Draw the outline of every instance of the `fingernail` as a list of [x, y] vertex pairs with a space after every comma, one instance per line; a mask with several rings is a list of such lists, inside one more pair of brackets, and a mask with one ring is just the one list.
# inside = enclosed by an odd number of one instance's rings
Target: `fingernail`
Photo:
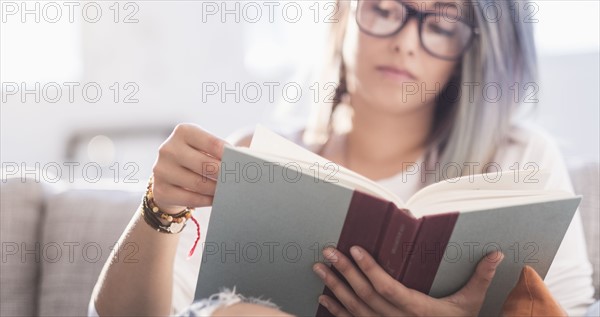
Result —
[[497, 262], [498, 264], [496, 265], [498, 265], [502, 262], [505, 257], [506, 256], [502, 253], [500, 253], [500, 257], [498, 261]]
[[352, 256], [353, 256], [355, 260], [359, 261], [363, 259], [363, 255], [361, 251], [358, 247], [354, 246], [350, 248], [350, 252]]
[[324, 270], [323, 270], [317, 266], [315, 266], [314, 265], [313, 270], [321, 279], [325, 279], [326, 278], [326, 274]]
[[502, 253], [498, 253], [495, 255], [489, 254], [487, 255], [488, 261], [492, 262], [494, 267], [496, 267], [501, 263], [504, 258], [504, 254]]
[[319, 297], [318, 302], [323, 306], [326, 308], [328, 308], [327, 302], [321, 297]]
[[336, 253], [336, 250], [332, 248], [328, 248], [323, 250], [323, 254], [326, 258], [332, 262], [336, 262], [338, 259], [338, 257]]

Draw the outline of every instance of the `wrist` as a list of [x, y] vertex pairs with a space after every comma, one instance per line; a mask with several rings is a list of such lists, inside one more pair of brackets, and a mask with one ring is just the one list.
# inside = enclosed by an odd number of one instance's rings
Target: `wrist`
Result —
[[151, 177], [148, 183], [146, 193], [143, 198], [141, 209], [141, 213], [146, 223], [155, 230], [165, 233], [180, 233], [186, 225], [187, 220], [192, 217], [192, 208], [187, 207], [174, 213], [168, 213], [161, 209], [155, 204], [152, 190], [153, 182], [153, 177]]
[[179, 213], [184, 209], [187, 207], [177, 206], [167, 206], [163, 207], [158, 204], [153, 200], [153, 204], [157, 207], [163, 212], [170, 215], [175, 215]]
[[167, 213], [163, 211], [155, 204], [152, 190], [153, 184], [153, 176], [151, 176], [148, 183], [147, 190], [142, 202], [141, 211], [142, 218], [151, 228], [159, 232], [170, 234], [177, 234], [182, 232], [186, 225], [187, 221], [191, 218], [196, 226], [196, 238], [188, 254], [188, 258], [192, 256], [200, 239], [200, 224], [192, 215], [193, 208], [187, 207], [179, 212], [177, 213]]

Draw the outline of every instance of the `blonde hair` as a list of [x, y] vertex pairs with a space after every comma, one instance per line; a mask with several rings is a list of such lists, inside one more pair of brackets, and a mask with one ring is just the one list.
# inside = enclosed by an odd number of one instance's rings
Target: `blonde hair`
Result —
[[[484, 165], [492, 161], [498, 145], [505, 140], [517, 111], [523, 106], [521, 89], [529, 83], [535, 84], [537, 77], [536, 55], [531, 24], [524, 21], [522, 15], [514, 16], [510, 5], [515, 3], [506, 1], [479, 0], [468, 2], [467, 7], [474, 23], [479, 29], [479, 34], [470, 47], [459, 62], [460, 72], [452, 78], [440, 93], [445, 97], [437, 99], [434, 121], [427, 146], [426, 163], [430, 165], [437, 163], [441, 165], [452, 164], [462, 166], [476, 162], [475, 172], [483, 172]], [[345, 94], [345, 72], [341, 56], [345, 27], [351, 11], [347, 0], [338, 0], [338, 22], [333, 24], [330, 30], [329, 52], [327, 57], [330, 61], [321, 78], [325, 80], [330, 79], [338, 83], [333, 102], [316, 104], [303, 136], [303, 143], [314, 146], [322, 145], [326, 142], [335, 128], [335, 113]], [[500, 97], [496, 100], [490, 100], [481, 93], [470, 94], [467, 88], [477, 84], [481, 87], [492, 86], [500, 91]], [[466, 175], [470, 169], [451, 169], [446, 170], [442, 178], [450, 178]], [[494, 10], [500, 13], [493, 16], [484, 15]], [[452, 94], [459, 87], [460, 94]], [[515, 101], [515, 93], [520, 99]]]

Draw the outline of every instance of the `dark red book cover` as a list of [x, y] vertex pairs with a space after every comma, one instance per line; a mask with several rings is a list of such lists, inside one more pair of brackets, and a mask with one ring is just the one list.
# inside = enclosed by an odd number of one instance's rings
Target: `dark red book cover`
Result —
[[[420, 267], [420, 259], [416, 257], [422, 251], [427, 251], [419, 247], [419, 243], [430, 244], [439, 244], [444, 250], [454, 226], [458, 213], [438, 215], [417, 219], [411, 215], [406, 209], [399, 209], [392, 203], [355, 190], [353, 195], [338, 243], [337, 248], [351, 259], [349, 251], [351, 246], [358, 245], [362, 247], [375, 257], [380, 265], [397, 280], [406, 281], [414, 288], [421, 290], [429, 290], [440, 262], [435, 259], [441, 260], [443, 254], [426, 261], [424, 266]], [[317, 316], [334, 316], [324, 307], [320, 304], [317, 311]], [[335, 299], [337, 299], [331, 290], [325, 287], [323, 293]], [[332, 271], [343, 281], [343, 276], [331, 265]]]
[[[394, 205], [392, 203], [355, 190], [353, 195], [339, 240], [336, 248], [346, 255], [350, 255], [349, 250], [351, 246], [358, 245], [364, 248], [371, 254], [375, 254], [383, 234], [382, 228], [388, 223], [391, 211], [390, 205]], [[317, 311], [317, 316], [334, 316], [324, 307], [320, 304]], [[332, 291], [325, 287], [323, 293], [335, 299]], [[332, 271], [342, 280], [344, 280], [343, 276], [331, 265]]]
[[442, 259], [459, 214], [458, 212], [441, 214], [426, 216], [420, 219], [421, 223], [417, 236], [414, 241], [412, 253], [407, 258], [404, 271], [401, 277], [397, 279], [406, 287], [417, 290], [428, 295]]
[[382, 244], [377, 256], [378, 262], [387, 273], [398, 280], [403, 274], [406, 267], [407, 257], [411, 255], [413, 251], [414, 243], [413, 243], [420, 228], [421, 220], [412, 216], [408, 210], [398, 208], [392, 204], [392, 211], [389, 223], [387, 225]]

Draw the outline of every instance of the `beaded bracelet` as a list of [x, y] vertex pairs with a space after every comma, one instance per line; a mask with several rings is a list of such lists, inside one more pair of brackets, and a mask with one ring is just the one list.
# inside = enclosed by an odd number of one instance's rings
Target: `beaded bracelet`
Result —
[[162, 211], [156, 206], [152, 198], [152, 192], [150, 191], [148, 195], [145, 196], [143, 201], [144, 205], [144, 210], [150, 215], [158, 220], [163, 220], [161, 222], [165, 221], [169, 223], [183, 223], [190, 219], [192, 214], [193, 209], [188, 207], [182, 211], [176, 214], [169, 214]]
[[[143, 199], [143, 206], [142, 213], [147, 223], [159, 232], [168, 233], [180, 233], [185, 226], [185, 222], [192, 217], [191, 216], [192, 208], [187, 207], [182, 211], [176, 214], [169, 214], [162, 211], [156, 205], [153, 200], [153, 194], [152, 189], [153, 181], [153, 177], [150, 177], [147, 187], [146, 193]], [[165, 220], [169, 224], [164, 224]]]
[[172, 234], [179, 233], [185, 228], [186, 224], [181, 222], [173, 221], [166, 224], [160, 220], [148, 205], [148, 201], [144, 198], [142, 205], [141, 212], [143, 217], [147, 224], [154, 229], [159, 232]]
[[[176, 214], [168, 214], [163, 211], [154, 203], [152, 190], [153, 180], [153, 176], [151, 176], [148, 182], [146, 193], [142, 199], [141, 214], [147, 224], [151, 227], [159, 232], [171, 234], [177, 234], [182, 232], [186, 225], [187, 221], [191, 218], [197, 227], [197, 233], [195, 241], [188, 255], [188, 258], [192, 256], [200, 238], [200, 227], [198, 222], [192, 215], [193, 208], [188, 207]], [[169, 224], [164, 224], [165, 220]]]
[[148, 205], [154, 214], [156, 214], [161, 217], [161, 218], [170, 222], [176, 221], [180, 222], [189, 219], [194, 208], [187, 207], [179, 213], [175, 214], [169, 214], [162, 211], [158, 208], [154, 202], [153, 197], [152, 187], [153, 183], [153, 176], [151, 176], [148, 183], [145, 197], [148, 203]]

